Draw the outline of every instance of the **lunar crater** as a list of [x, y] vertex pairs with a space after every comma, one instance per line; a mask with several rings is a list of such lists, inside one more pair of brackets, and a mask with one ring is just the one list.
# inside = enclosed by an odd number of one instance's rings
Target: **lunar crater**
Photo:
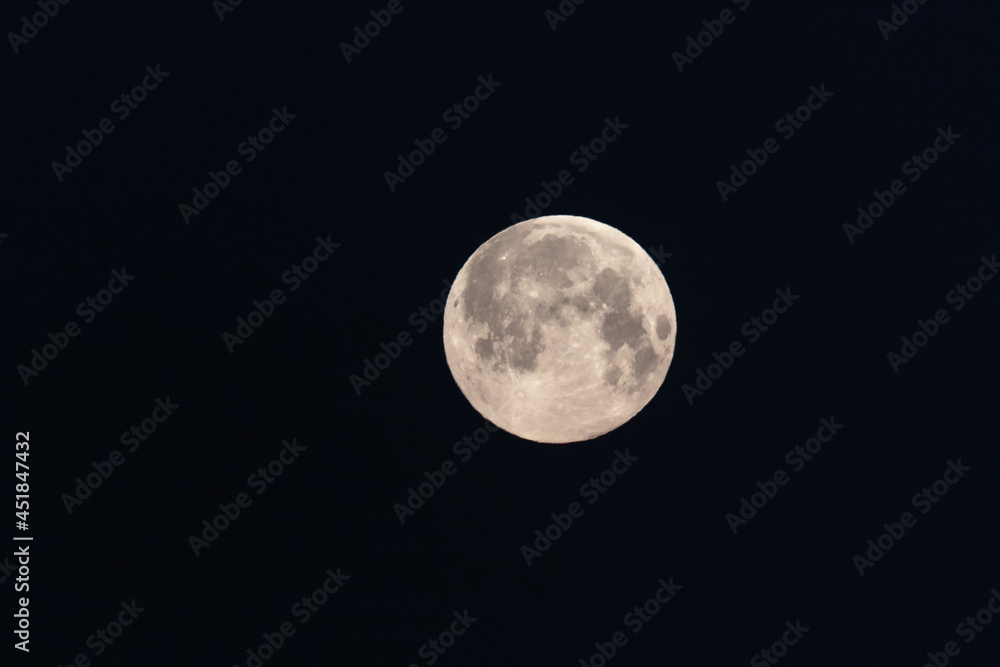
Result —
[[569, 442], [589, 439], [612, 430], [639, 412], [652, 398], [663, 381], [673, 355], [676, 321], [672, 296], [658, 267], [639, 245], [614, 228], [589, 219], [572, 216], [549, 216], [517, 224], [500, 232], [475, 251], [455, 278], [444, 315], [444, 339], [447, 361], [462, 392], [478, 412], [505, 430], [538, 442]]

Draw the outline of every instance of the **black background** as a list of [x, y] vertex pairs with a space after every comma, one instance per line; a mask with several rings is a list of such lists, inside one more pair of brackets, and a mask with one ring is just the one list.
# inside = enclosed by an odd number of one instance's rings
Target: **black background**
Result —
[[[983, 608], [1000, 579], [997, 554], [996, 353], [1000, 284], [989, 282], [958, 312], [945, 296], [1000, 249], [996, 232], [995, 7], [985, 2], [929, 0], [886, 42], [875, 23], [891, 14], [890, 3], [676, 3], [586, 1], [553, 31], [545, 14], [557, 2], [410, 3], [348, 64], [339, 45], [385, 4], [244, 2], [220, 19], [211, 2], [66, 4], [27, 44], [3, 56], [6, 168], [2, 243], [5, 493], [12, 507], [15, 432], [31, 431], [31, 654], [12, 651], [11, 664], [67, 665], [83, 652], [97, 665], [238, 665], [338, 566], [350, 579], [266, 664], [427, 665], [417, 651], [465, 609], [478, 620], [437, 662], [441, 665], [578, 665], [619, 630], [630, 637], [610, 665], [747, 664], [798, 619], [810, 629], [780, 663], [807, 665], [921, 665], [949, 641], [959, 641], [958, 665], [998, 665], [1000, 628], [995, 620], [968, 645], [955, 633], [959, 621]], [[564, 168], [576, 178], [544, 213], [582, 215], [613, 225], [659, 255], [678, 313], [677, 351], [661, 391], [637, 417], [605, 436], [574, 445], [539, 445], [499, 431], [466, 463], [451, 448], [484, 424], [454, 383], [445, 361], [439, 317], [419, 334], [409, 316], [433, 302], [470, 256]], [[639, 460], [529, 568], [520, 550], [625, 448]], [[327, 236], [341, 247], [232, 354], [221, 337]], [[736, 536], [725, 519], [831, 416], [844, 427]], [[71, 514], [63, 498], [120, 444], [119, 437], [167, 396], [181, 407]], [[189, 542], [292, 437], [307, 449], [197, 557]], [[26, 385], [17, 370], [123, 267], [136, 279]], [[800, 299], [690, 405], [681, 388], [712, 362], [786, 287]], [[916, 512], [917, 524], [861, 578], [852, 560], [905, 511]], [[449, 138], [392, 193], [382, 174], [439, 126]], [[403, 526], [393, 508], [447, 458], [459, 469]], [[715, 184], [770, 136], [781, 148], [724, 203]], [[885, 356], [941, 307], [952, 319], [896, 373]], [[670, 578], [684, 588], [637, 635], [628, 631], [622, 617]], [[243, 171], [187, 225], [177, 209], [233, 158]], [[106, 116], [116, 127], [61, 183], [51, 166]], [[897, 177], [908, 189], [852, 244], [843, 228]], [[959, 458], [972, 469], [924, 516], [910, 499]], [[671, 57], [727, 7], [736, 19], [681, 73]], [[933, 143], [940, 126], [962, 136], [917, 182], [901, 174], [901, 164]], [[251, 164], [241, 161], [236, 146], [268, 123], [275, 106], [296, 116]], [[359, 396], [349, 380], [404, 330], [415, 339]], [[108, 106], [157, 65], [170, 74], [126, 119], [117, 120]], [[132, 599], [146, 610], [98, 657], [86, 640]], [[822, 84], [834, 95], [787, 141], [773, 126]], [[569, 156], [618, 117], [629, 127], [582, 173]], [[441, 117], [489, 75], [502, 85], [456, 130]], [[15, 1], [0, 14], [3, 31], [15, 31], [37, 5]], [[5, 651], [13, 643], [14, 575], [4, 575]]]

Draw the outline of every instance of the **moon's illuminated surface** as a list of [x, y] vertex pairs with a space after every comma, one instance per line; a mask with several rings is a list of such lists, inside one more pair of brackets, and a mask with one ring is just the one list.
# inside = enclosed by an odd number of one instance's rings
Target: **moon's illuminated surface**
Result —
[[462, 393], [482, 416], [510, 433], [536, 442], [563, 443], [593, 439], [627, 422], [651, 400], [663, 382], [674, 352], [676, 317], [671, 293], [657, 265], [635, 241], [613, 227], [583, 217], [556, 215], [524, 221], [499, 232], [476, 250], [459, 272], [450, 290], [444, 314], [444, 344], [448, 365]]

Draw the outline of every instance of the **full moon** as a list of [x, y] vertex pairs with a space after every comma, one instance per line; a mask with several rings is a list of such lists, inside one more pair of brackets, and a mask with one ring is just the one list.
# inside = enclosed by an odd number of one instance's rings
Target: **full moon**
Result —
[[501, 231], [478, 248], [460, 270], [451, 287], [444, 312], [443, 335], [448, 366], [463, 395], [481, 415], [504, 430], [528, 440], [545, 443], [567, 443], [592, 439], [619, 427], [638, 413], [654, 396], [664, 379], [673, 356], [677, 320], [671, 294], [659, 267], [635, 241], [613, 227], [584, 217], [555, 215], [524, 221]]

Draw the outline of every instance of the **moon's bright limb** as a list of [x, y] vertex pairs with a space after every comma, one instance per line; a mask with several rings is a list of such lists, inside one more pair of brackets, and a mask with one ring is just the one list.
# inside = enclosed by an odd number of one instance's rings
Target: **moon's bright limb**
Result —
[[505, 229], [480, 246], [460, 270], [450, 290], [444, 314], [444, 344], [448, 365], [462, 392], [479, 414], [508, 432], [536, 442], [565, 443], [595, 438], [627, 422], [651, 400], [664, 380], [675, 349], [676, 319], [672, 295], [657, 265], [636, 242], [611, 226], [584, 217], [555, 215], [525, 221]]

